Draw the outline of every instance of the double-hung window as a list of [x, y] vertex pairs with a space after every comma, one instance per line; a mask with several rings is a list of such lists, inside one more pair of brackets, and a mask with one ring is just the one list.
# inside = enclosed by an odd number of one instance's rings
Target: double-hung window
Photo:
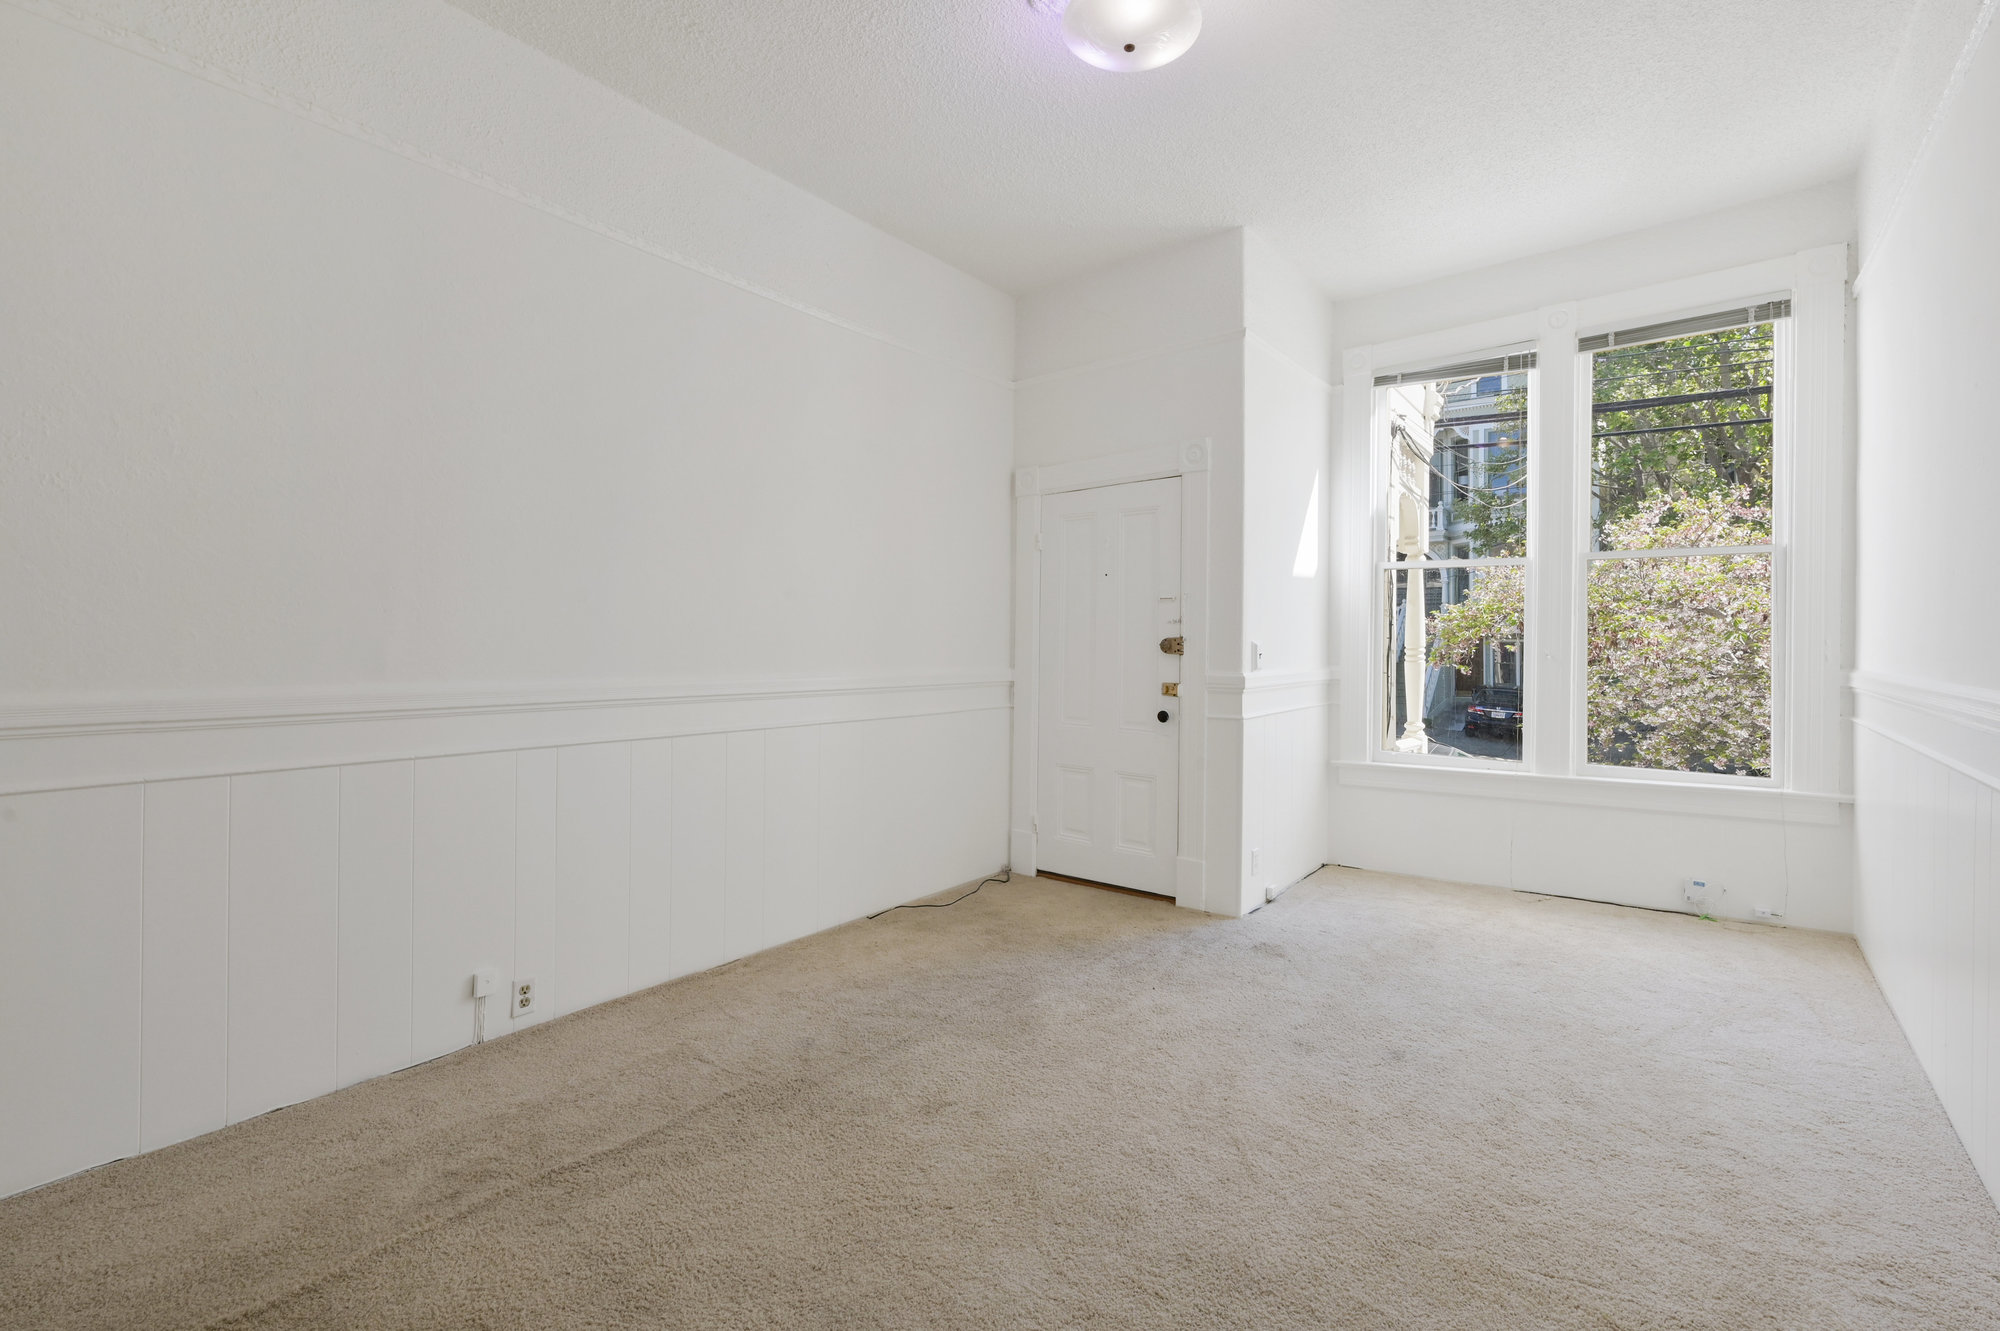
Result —
[[1587, 337], [1578, 346], [1590, 363], [1589, 526], [1585, 563], [1584, 741], [1589, 765], [1768, 778], [1773, 773], [1774, 519], [1779, 340], [1791, 314], [1789, 300]]
[[1379, 376], [1376, 384], [1384, 495], [1377, 563], [1381, 589], [1381, 745], [1386, 751], [1519, 762], [1523, 750], [1524, 618], [1528, 548], [1529, 407], [1535, 355], [1527, 353]]
[[[1602, 776], [1677, 775], [1698, 780], [1767, 780], [1775, 774], [1774, 652], [1782, 640], [1777, 562], [1791, 301], [1766, 300], [1577, 337], [1566, 333], [1512, 350], [1373, 376], [1373, 743], [1379, 760]], [[1545, 384], [1559, 385], [1556, 402], [1536, 402]], [[1560, 354], [1564, 374], [1551, 379], [1548, 357]]]

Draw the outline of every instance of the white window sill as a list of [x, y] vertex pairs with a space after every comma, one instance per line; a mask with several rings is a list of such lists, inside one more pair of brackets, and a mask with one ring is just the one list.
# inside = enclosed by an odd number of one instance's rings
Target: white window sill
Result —
[[1348, 761], [1335, 763], [1340, 784], [1345, 786], [1658, 812], [1716, 816], [1798, 824], [1835, 825], [1842, 821], [1844, 807], [1852, 803], [1851, 796], [1785, 790], [1766, 785], [1712, 784], [1666, 778], [1629, 778], [1598, 776], [1564, 776], [1395, 761]]

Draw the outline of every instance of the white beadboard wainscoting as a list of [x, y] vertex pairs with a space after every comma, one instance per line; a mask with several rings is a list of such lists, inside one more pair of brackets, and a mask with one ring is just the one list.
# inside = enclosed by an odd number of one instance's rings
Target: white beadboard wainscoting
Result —
[[1210, 678], [1211, 724], [1240, 726], [1242, 753], [1242, 812], [1244, 909], [1256, 909], [1272, 888], [1287, 888], [1325, 865], [1332, 768], [1328, 762], [1333, 735], [1333, 697], [1339, 681], [1333, 671]]
[[[676, 692], [669, 697], [609, 689], [570, 704], [489, 697], [397, 709], [369, 699], [319, 703], [211, 705], [203, 717], [173, 719], [169, 704], [9, 715], [0, 743], [0, 1040], [0, 1196], [462, 1049], [474, 1041], [473, 971], [493, 967], [502, 987], [484, 1014], [487, 1039], [684, 975], [997, 871], [1006, 859], [1010, 684], [990, 679]], [[517, 978], [536, 981], [538, 1012], [510, 1020], [505, 989]]]
[[1787, 925], [1842, 932], [1851, 930], [1852, 813], [1846, 796], [1735, 788], [1682, 786], [1643, 781], [1462, 770], [1343, 761], [1333, 802], [1330, 860], [1342, 865], [1660, 910], [1686, 911], [1684, 880], [1699, 877], [1712, 885], [1708, 914], [1753, 921], [1760, 909], [1776, 911]]
[[1858, 878], [1855, 933], [1869, 964], [1988, 1189], [2000, 1198], [2000, 847], [1996, 847], [1996, 805], [2000, 803], [2000, 693], [1944, 688], [1876, 675], [1855, 677]]

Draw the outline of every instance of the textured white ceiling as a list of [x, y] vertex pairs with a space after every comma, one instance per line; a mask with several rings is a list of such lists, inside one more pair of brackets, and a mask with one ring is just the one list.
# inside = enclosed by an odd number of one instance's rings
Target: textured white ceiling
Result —
[[1158, 71], [1117, 76], [1086, 67], [1063, 48], [1057, 17], [1016, 0], [459, 0], [460, 7], [769, 170], [1001, 287], [1019, 292], [1172, 240], [1241, 224], [1256, 227], [1335, 296], [1393, 287], [1827, 181], [1853, 171], [1914, 0], [1206, 0], [1203, 35], [1188, 56]]

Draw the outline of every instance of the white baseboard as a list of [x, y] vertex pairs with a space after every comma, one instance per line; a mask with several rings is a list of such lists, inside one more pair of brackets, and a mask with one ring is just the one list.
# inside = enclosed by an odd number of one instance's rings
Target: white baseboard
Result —
[[1037, 837], [1031, 830], [1013, 829], [1010, 833], [1009, 867], [1014, 873], [1025, 876], [1033, 876], [1037, 871]]
[[1176, 860], [1176, 900], [1178, 905], [1197, 910], [1204, 909], [1205, 867], [1203, 860], [1179, 856]]

